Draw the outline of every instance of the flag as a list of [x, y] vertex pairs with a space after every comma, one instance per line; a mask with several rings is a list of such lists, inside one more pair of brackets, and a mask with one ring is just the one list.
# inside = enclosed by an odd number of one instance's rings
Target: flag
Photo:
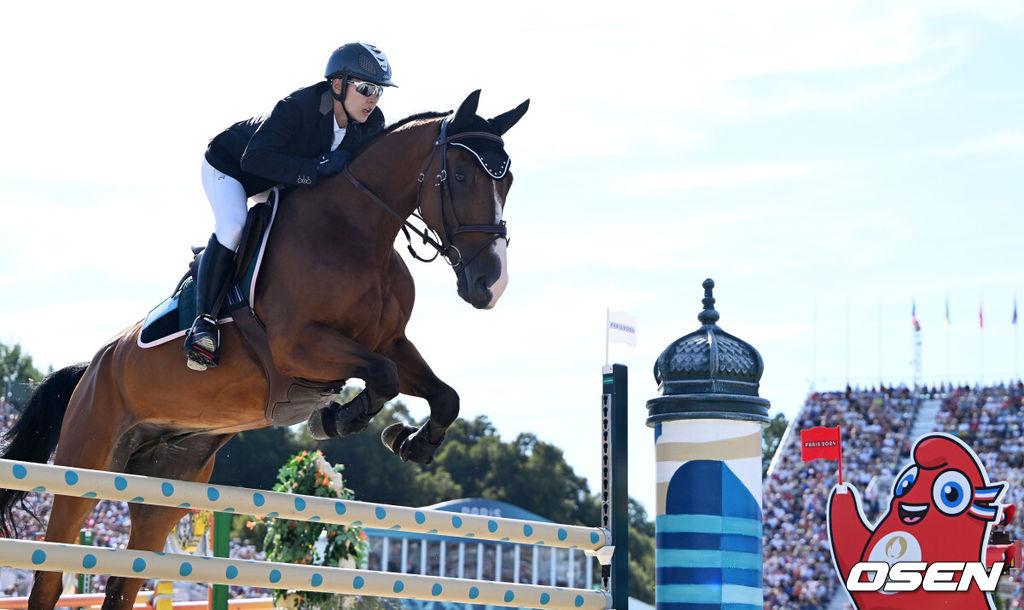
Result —
[[979, 302], [979, 329], [983, 329], [984, 328], [983, 317], [983, 311], [981, 302]]
[[945, 307], [945, 326], [948, 328], [950, 325], [950, 317], [949, 308], [948, 297], [946, 298]]
[[608, 316], [608, 322], [607, 337], [609, 341], [625, 343], [631, 346], [636, 346], [636, 329], [637, 321], [635, 317], [623, 312], [609, 311]]
[[916, 316], [916, 302], [912, 302], [912, 324], [915, 331], [920, 331], [921, 327], [918, 320]]
[[816, 459], [841, 460], [841, 428], [837, 426], [833, 428], [817, 427], [801, 430], [801, 445], [802, 461], [811, 461]]
[[1017, 325], [1018, 320], [1017, 307], [1017, 300], [1015, 295], [1014, 300], [1014, 302], [1012, 318], [1012, 323], [1013, 325]]

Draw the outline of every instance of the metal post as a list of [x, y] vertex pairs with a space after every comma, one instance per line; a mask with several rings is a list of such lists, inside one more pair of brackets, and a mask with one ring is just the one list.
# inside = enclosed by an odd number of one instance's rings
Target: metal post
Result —
[[[229, 550], [231, 515], [228, 513], [214, 512], [212, 522], [211, 534], [214, 557], [229, 558]], [[210, 610], [227, 610], [228, 606], [229, 592], [227, 585], [215, 584], [211, 586], [209, 602]]]
[[602, 387], [602, 527], [611, 532], [611, 543], [615, 548], [610, 565], [602, 565], [602, 587], [611, 593], [613, 609], [624, 610], [628, 608], [629, 588], [628, 535], [628, 496], [627, 473], [628, 464], [627, 405], [628, 376], [627, 367], [621, 364], [614, 364], [603, 368]]
[[[78, 574], [78, 593], [92, 593], [92, 579], [90, 575], [84, 574]], [[89, 530], [81, 528], [79, 544], [87, 546], [92, 546], [94, 543], [93, 533]]]

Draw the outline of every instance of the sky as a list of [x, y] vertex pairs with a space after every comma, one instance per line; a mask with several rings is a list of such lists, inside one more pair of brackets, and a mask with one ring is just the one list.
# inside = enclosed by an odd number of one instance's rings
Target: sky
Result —
[[[646, 401], [660, 394], [651, 371], [658, 354], [676, 339], [697, 329], [703, 279], [713, 277], [721, 327], [758, 348], [766, 364], [759, 391], [775, 412], [793, 417], [809, 390], [914, 382], [913, 306], [921, 326], [921, 371], [925, 382], [985, 383], [1020, 377], [1018, 327], [1011, 324], [1016, 297], [1024, 294], [1021, 240], [1022, 219], [1024, 5], [1014, 0], [802, 1], [667, 4], [642, 0], [622, 3], [374, 3], [366, 7], [320, 2], [20, 3], [5, 9], [0, 126], [0, 342], [20, 344], [42, 368], [89, 359], [108, 338], [142, 317], [171, 291], [187, 264], [190, 244], [205, 244], [214, 223], [200, 183], [201, 156], [210, 138], [236, 120], [268, 112], [283, 95], [321, 79], [329, 52], [344, 42], [362, 39], [387, 53], [399, 88], [388, 90], [379, 104], [390, 122], [421, 110], [453, 110], [472, 90], [481, 89], [480, 115], [495, 116], [530, 98], [530, 111], [505, 137], [516, 181], [507, 199], [510, 285], [493, 311], [476, 311], [456, 296], [454, 275], [442, 264], [411, 263], [419, 297], [407, 334], [441, 378], [461, 393], [463, 417], [488, 416], [506, 441], [525, 431], [562, 448], [569, 463], [598, 491], [600, 468], [600, 377], [605, 355], [605, 310], [622, 310], [638, 318], [638, 346], [611, 345], [610, 359], [630, 367], [630, 495], [654, 510], [653, 435], [645, 425]], [[426, 415], [426, 403], [411, 399], [414, 415]]]

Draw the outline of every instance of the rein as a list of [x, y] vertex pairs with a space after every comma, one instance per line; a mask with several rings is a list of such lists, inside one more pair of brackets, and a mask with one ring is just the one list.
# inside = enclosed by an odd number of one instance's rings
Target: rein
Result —
[[[424, 262], [431, 262], [440, 256], [458, 273], [492, 243], [499, 238], [507, 239], [507, 229], [505, 221], [495, 224], [461, 224], [455, 212], [453, 199], [448, 181], [446, 152], [450, 143], [467, 138], [481, 138], [491, 140], [503, 145], [503, 138], [489, 132], [477, 131], [464, 132], [449, 136], [447, 130], [450, 119], [446, 117], [441, 123], [438, 137], [434, 143], [430, 154], [417, 176], [417, 187], [414, 216], [423, 222], [421, 196], [426, 171], [440, 150], [440, 167], [433, 186], [439, 189], [439, 216], [442, 232], [435, 231], [428, 226], [422, 231], [399, 214], [353, 175], [347, 166], [342, 173], [356, 188], [402, 223], [401, 229], [407, 238], [409, 250], [413, 257]], [[491, 239], [487, 240], [468, 257], [464, 257], [452, 241], [453, 236], [470, 232], [490, 233]], [[420, 256], [413, 248], [410, 231], [422, 238], [424, 244], [431, 246], [437, 252], [429, 259]], [[446, 209], [454, 221], [454, 228], [449, 232]], [[432, 238], [429, 233], [436, 235], [437, 239]]]

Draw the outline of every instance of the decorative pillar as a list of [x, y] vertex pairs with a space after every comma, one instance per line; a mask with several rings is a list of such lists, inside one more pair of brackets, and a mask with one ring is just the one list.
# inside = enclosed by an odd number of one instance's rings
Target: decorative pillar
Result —
[[659, 610], [702, 610], [716, 608], [735, 610], [759, 610], [763, 609], [761, 533], [762, 529], [761, 430], [769, 421], [767, 400], [758, 396], [758, 385], [765, 364], [755, 348], [718, 328], [719, 313], [714, 309], [713, 280], [706, 279], [703, 311], [697, 317], [703, 326], [669, 345], [658, 358], [653, 371], [661, 395], [648, 401], [648, 426], [654, 428], [656, 449], [656, 605]]

